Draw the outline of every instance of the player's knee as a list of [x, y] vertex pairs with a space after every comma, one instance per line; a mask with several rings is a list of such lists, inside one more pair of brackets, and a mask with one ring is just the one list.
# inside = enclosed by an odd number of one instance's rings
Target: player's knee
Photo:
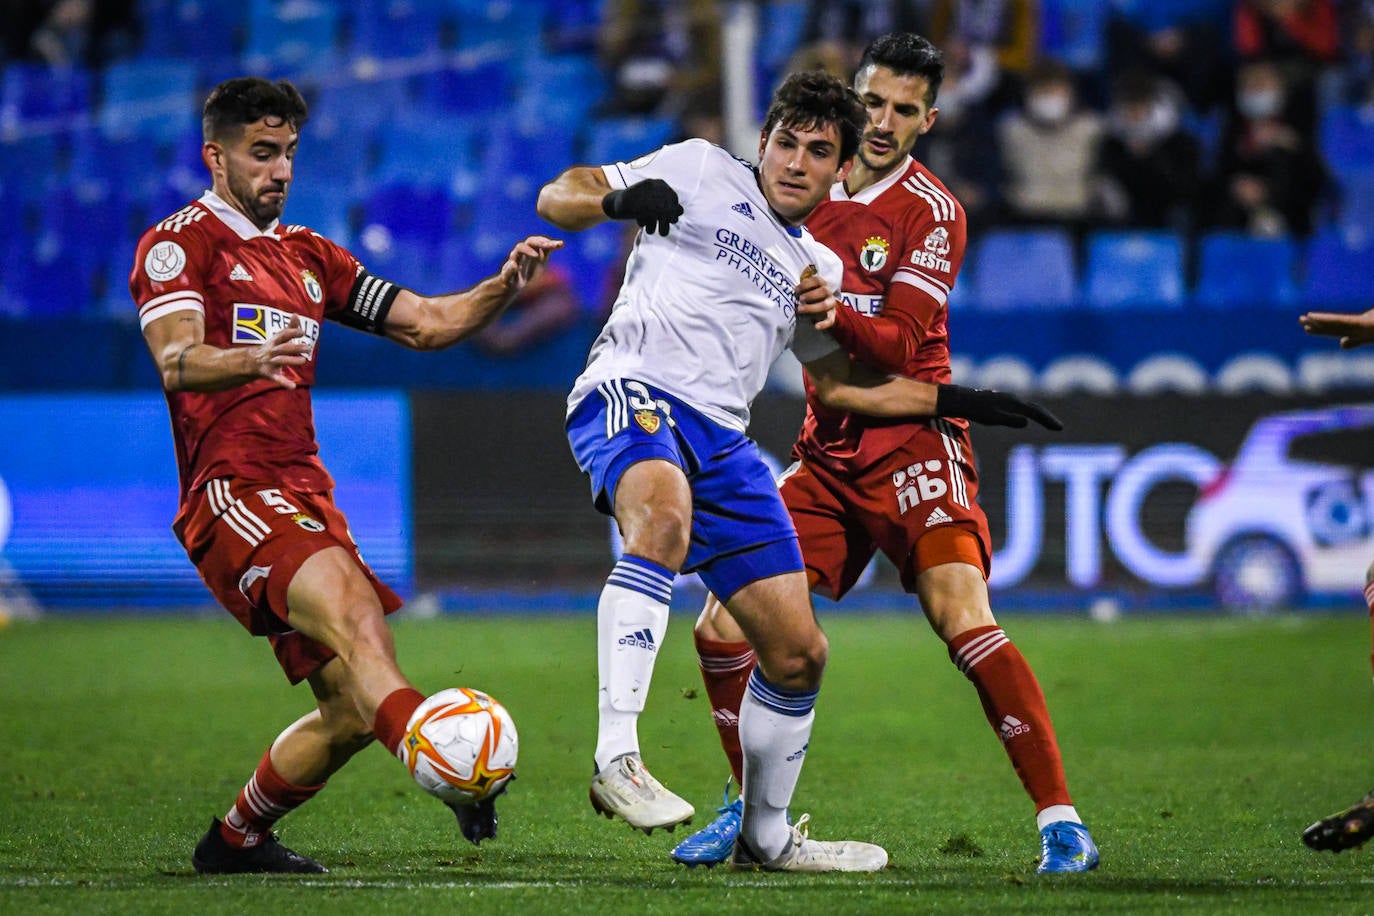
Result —
[[674, 570], [679, 569], [686, 558], [691, 532], [691, 505], [660, 504], [643, 507], [642, 511], [631, 513], [632, 517], [622, 521], [625, 553], [648, 559]]
[[1365, 580], [1366, 586], [1374, 585], [1374, 562], [1371, 562], [1370, 566], [1367, 568]]
[[818, 627], [809, 638], [768, 652], [768, 657], [760, 657], [760, 663], [769, 679], [782, 688], [793, 690], [813, 690], [819, 687], [828, 658], [828, 641]]

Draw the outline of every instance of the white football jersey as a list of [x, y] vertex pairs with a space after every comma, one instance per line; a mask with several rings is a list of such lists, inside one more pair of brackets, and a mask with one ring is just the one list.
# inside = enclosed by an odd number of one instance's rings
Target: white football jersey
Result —
[[625, 278], [605, 326], [591, 348], [588, 363], [569, 396], [569, 412], [606, 379], [635, 378], [665, 390], [721, 424], [742, 431], [748, 427], [750, 403], [762, 389], [773, 360], [789, 345], [804, 364], [840, 347], [806, 320], [797, 334], [795, 288], [805, 268], [813, 264], [833, 290], [841, 289], [842, 262], [804, 229], [788, 228], [774, 215], [758, 185], [753, 167], [703, 139], [665, 146], [630, 163], [619, 162], [602, 167], [613, 188], [624, 188], [646, 179], [660, 178], [674, 188], [685, 211], [666, 237], [641, 231], [627, 261]]

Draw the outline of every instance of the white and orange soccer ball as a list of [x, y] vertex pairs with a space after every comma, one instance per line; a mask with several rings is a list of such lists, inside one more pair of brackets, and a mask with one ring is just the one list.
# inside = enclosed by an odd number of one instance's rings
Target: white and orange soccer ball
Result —
[[417, 783], [429, 793], [448, 803], [469, 804], [479, 802], [499, 792], [513, 777], [518, 751], [517, 731], [510, 714], [498, 701], [483, 692], [469, 688], [449, 688], [438, 692], [424, 700], [410, 718], [398, 754]]

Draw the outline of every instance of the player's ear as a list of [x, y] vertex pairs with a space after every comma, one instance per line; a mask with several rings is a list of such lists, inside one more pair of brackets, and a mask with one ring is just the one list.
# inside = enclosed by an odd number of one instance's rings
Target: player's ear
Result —
[[764, 154], [768, 137], [768, 132], [765, 130], [761, 130], [760, 135], [758, 153], [758, 158], [761, 160]]
[[217, 143], [206, 141], [202, 147], [202, 159], [207, 169], [213, 173], [223, 168], [223, 160], [224, 152], [222, 147]]
[[928, 132], [933, 126], [939, 111], [939, 107], [932, 107], [928, 112], [922, 124], [918, 130], [918, 135], [922, 135]]
[[839, 167], [835, 181], [840, 182], [845, 181], [853, 166], [855, 159], [853, 156], [848, 159], [842, 160]]

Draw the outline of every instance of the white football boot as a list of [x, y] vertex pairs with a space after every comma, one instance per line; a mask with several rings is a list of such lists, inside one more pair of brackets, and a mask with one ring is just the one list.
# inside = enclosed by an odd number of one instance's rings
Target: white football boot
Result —
[[644, 766], [638, 754], [624, 754], [614, 759], [606, 772], [596, 772], [591, 781], [589, 794], [593, 809], [609, 818], [620, 817], [632, 826], [649, 834], [656, 828], [665, 828], [671, 831], [679, 824], [690, 822], [695, 813], [693, 806], [663, 786]]
[[808, 837], [807, 825], [811, 816], [805, 813], [797, 822], [789, 827], [791, 834], [787, 845], [777, 857], [769, 861], [762, 861], [748, 847], [741, 834], [735, 843], [730, 864], [731, 870], [749, 870], [815, 872], [843, 871], [850, 872], [868, 872], [882, 870], [888, 862], [887, 853], [881, 846], [857, 841], [825, 841], [813, 840]]

